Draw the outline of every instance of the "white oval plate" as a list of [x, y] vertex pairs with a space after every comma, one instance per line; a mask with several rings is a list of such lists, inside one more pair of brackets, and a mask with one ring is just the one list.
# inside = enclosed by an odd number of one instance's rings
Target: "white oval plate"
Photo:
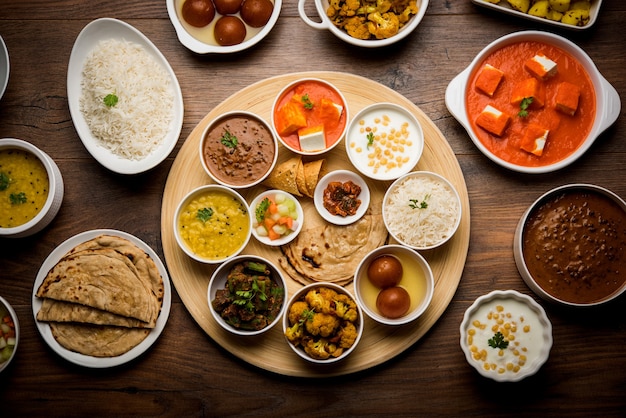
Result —
[[[145, 243], [133, 235], [117, 230], [102, 229], [87, 231], [76, 235], [66, 240], [53, 250], [43, 263], [36, 277], [33, 288], [32, 301], [32, 307], [36, 325], [45, 342], [58, 354], [69, 362], [85, 367], [96, 368], [107, 368], [117, 366], [128, 362], [138, 357], [151, 347], [160, 335], [168, 319], [171, 306], [171, 287], [168, 273], [158, 255]], [[49, 324], [37, 320], [36, 316], [42, 305], [41, 299], [36, 296], [37, 290], [44, 280], [49, 271], [56, 265], [65, 254], [78, 245], [103, 234], [111, 235], [127, 239], [148, 254], [154, 261], [163, 279], [164, 293], [162, 307], [156, 325], [142, 342], [127, 352], [119, 356], [102, 358], [85, 355], [68, 350], [59, 344], [53, 336]]]
[[[158, 165], [170, 154], [177, 142], [182, 128], [184, 109], [182, 94], [176, 75], [164, 56], [148, 38], [132, 26], [120, 20], [109, 18], [102, 18], [93, 21], [84, 27], [78, 36], [73, 46], [69, 61], [67, 79], [67, 90], [70, 113], [76, 130], [86, 149], [100, 164], [112, 171], [122, 174], [135, 174], [144, 172]], [[106, 39], [113, 39], [124, 40], [141, 45], [155, 60], [161, 64], [170, 77], [174, 94], [174, 113], [169, 131], [159, 147], [146, 157], [140, 160], [131, 160], [120, 157], [99, 144], [97, 139], [93, 136], [80, 109], [81, 82], [84, 63], [88, 55], [99, 42]]]

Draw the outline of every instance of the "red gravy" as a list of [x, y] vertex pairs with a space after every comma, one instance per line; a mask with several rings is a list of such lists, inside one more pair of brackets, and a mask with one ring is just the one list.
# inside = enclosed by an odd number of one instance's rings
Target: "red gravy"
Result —
[[550, 197], [533, 211], [527, 219], [523, 232], [523, 254], [528, 270], [539, 286], [554, 297], [572, 303], [592, 303], [604, 300], [622, 287], [626, 279], [626, 212], [617, 203], [607, 196], [598, 192], [586, 189], [573, 189]]
[[[235, 186], [242, 186], [253, 183], [266, 174], [271, 167], [275, 153], [274, 139], [270, 130], [260, 121], [245, 114], [235, 114], [226, 116], [213, 125], [206, 135], [203, 146], [203, 157], [207, 166], [213, 175], [225, 183]], [[229, 141], [231, 137], [236, 137], [236, 145]]]

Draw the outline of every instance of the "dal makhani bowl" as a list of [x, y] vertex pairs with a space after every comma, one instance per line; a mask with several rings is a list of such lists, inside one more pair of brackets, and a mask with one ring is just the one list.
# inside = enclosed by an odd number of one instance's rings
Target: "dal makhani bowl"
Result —
[[241, 255], [230, 259], [218, 267], [211, 277], [208, 289], [208, 301], [210, 310], [213, 317], [222, 328], [237, 335], [251, 336], [261, 334], [269, 330], [279, 322], [286, 307], [288, 298], [286, 282], [279, 269], [267, 259], [252, 255]]
[[33, 145], [25, 141], [12, 138], [0, 139], [0, 237], [6, 237], [17, 238], [32, 235], [40, 231], [50, 223], [58, 213], [63, 199], [64, 191], [63, 180], [59, 169], [55, 162], [45, 153]]
[[418, 171], [409, 173], [395, 180], [385, 194], [383, 202], [383, 219], [388, 231], [395, 240], [404, 245], [417, 250], [429, 250], [440, 246], [447, 242], [454, 234], [459, 226], [462, 214], [461, 202], [458, 193], [454, 187], [447, 179], [436, 173], [424, 171]]
[[209, 176], [217, 183], [234, 188], [245, 188], [253, 186], [265, 180], [275, 166], [278, 156], [278, 145], [271, 128], [262, 118], [250, 112], [244, 111], [233, 111], [222, 114], [209, 123], [204, 132], [200, 142], [199, 153], [202, 165]]
[[626, 216], [626, 202], [614, 193], [602, 187], [588, 184], [571, 184], [558, 187], [542, 195], [528, 208], [519, 221], [514, 238], [514, 257], [519, 272], [526, 284], [539, 296], [548, 301], [567, 306], [590, 306], [602, 304], [615, 299], [626, 291]]
[[356, 297], [359, 304], [368, 316], [377, 322], [387, 325], [401, 325], [414, 321], [424, 313], [431, 303], [434, 291], [434, 277], [428, 262], [416, 251], [407, 247], [399, 245], [385, 245], [370, 252], [362, 261], [356, 269], [354, 283]]
[[291, 349], [301, 358], [312, 363], [323, 364], [333, 363], [344, 359], [355, 350], [363, 334], [364, 320], [361, 307], [348, 290], [336, 284], [327, 282], [317, 282], [305, 286], [299, 289], [290, 299], [282, 319], [284, 335]]
[[239, 193], [225, 186], [213, 184], [199, 187], [191, 191], [181, 200], [175, 213], [173, 225], [176, 240], [180, 248], [189, 256], [195, 260], [203, 263], [216, 264], [223, 262], [239, 254], [249, 242], [251, 235], [251, 224], [249, 214], [249, 208], [246, 201]]

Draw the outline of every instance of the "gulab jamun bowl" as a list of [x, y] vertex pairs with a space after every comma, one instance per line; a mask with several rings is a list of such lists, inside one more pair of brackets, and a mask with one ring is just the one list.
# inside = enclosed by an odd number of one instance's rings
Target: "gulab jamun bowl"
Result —
[[276, 24], [282, 8], [282, 0], [166, 0], [169, 17], [175, 29], [179, 41], [188, 49], [199, 54], [225, 54], [239, 52], [254, 46], [266, 37]]
[[43, 230], [56, 216], [62, 204], [64, 193], [64, 185], [61, 173], [57, 165], [49, 155], [37, 147], [24, 140], [12, 138], [2, 138], [0, 142], [0, 197], [2, 202], [0, 206], [0, 237], [11, 238], [20, 238], [30, 236]]
[[452, 79], [445, 92], [445, 102], [449, 111], [465, 129], [473, 143], [484, 155], [495, 163], [512, 171], [530, 174], [540, 174], [560, 170], [575, 162], [589, 150], [598, 137], [616, 121], [621, 112], [621, 102], [618, 92], [602, 75], [589, 55], [573, 42], [559, 35], [541, 31], [531, 30], [511, 33], [489, 43], [464, 70]]
[[414, 321], [422, 315], [430, 305], [434, 291], [434, 277], [431, 269], [425, 258], [413, 249], [400, 245], [389, 244], [378, 248], [366, 255], [356, 269], [354, 280], [355, 295], [359, 304], [367, 315], [375, 321], [381, 324], [394, 326], [406, 324]]
[[529, 288], [544, 300], [563, 306], [576, 307], [587, 307], [599, 305], [615, 300], [626, 291], [626, 254], [623, 250], [626, 246], [626, 202], [616, 194], [603, 187], [590, 184], [568, 184], [553, 189], [543, 194], [524, 212], [516, 228], [513, 247], [516, 266], [522, 278]]

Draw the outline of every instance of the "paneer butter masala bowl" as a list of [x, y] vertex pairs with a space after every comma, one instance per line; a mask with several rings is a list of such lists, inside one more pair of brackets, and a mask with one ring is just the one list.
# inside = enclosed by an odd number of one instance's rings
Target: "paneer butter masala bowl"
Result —
[[524, 31], [507, 35], [492, 42], [479, 53], [468, 67], [451, 81], [446, 91], [445, 101], [450, 112], [464, 126], [475, 145], [489, 158], [502, 166], [515, 171], [527, 173], [543, 173], [558, 170], [572, 163], [585, 153], [601, 133], [616, 121], [621, 109], [621, 103], [617, 92], [600, 73], [589, 56], [573, 42], [554, 34], [538, 31]]
[[348, 126], [349, 114], [348, 104], [342, 93], [330, 83], [320, 79], [308, 78], [298, 80], [288, 85], [277, 95], [272, 108], [272, 125], [279, 140], [288, 149], [298, 154], [305, 155], [317, 155], [322, 154], [334, 148], [344, 137]]
[[626, 255], [623, 250], [626, 245], [626, 202], [610, 190], [592, 184], [569, 184], [552, 189], [541, 196], [528, 208], [519, 221], [514, 238], [514, 256], [519, 273], [530, 289], [543, 299], [563, 306], [578, 307], [599, 305], [620, 297], [626, 290]]
[[176, 240], [179, 246], [188, 256], [197, 261], [209, 264], [219, 264], [239, 254], [247, 245], [251, 236], [251, 225], [248, 205], [245, 199], [233, 189], [220, 185], [213, 184], [198, 187], [187, 194], [181, 201], [177, 207], [173, 221], [173, 228]]

